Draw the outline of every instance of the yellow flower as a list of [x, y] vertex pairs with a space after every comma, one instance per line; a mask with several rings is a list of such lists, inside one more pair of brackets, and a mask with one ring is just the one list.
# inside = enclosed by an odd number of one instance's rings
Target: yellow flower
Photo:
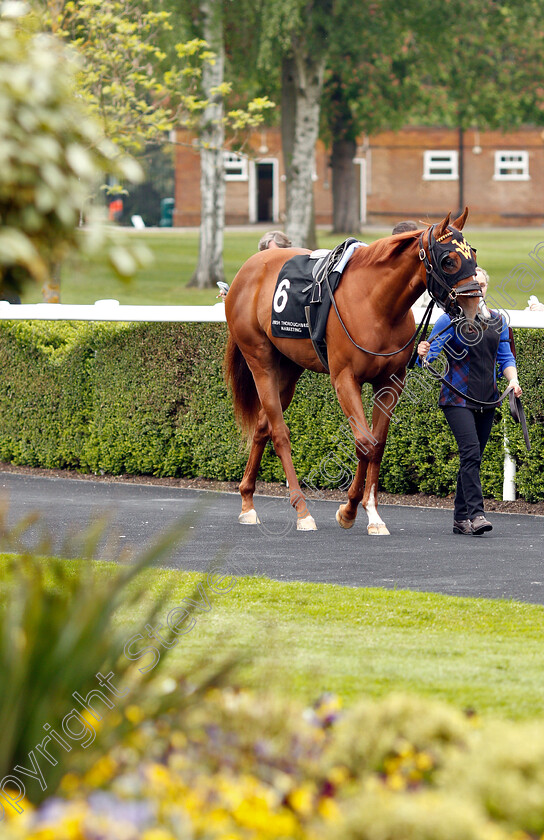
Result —
[[304, 816], [308, 816], [312, 813], [314, 805], [314, 792], [313, 787], [309, 784], [305, 784], [289, 792], [288, 801], [294, 811]]
[[317, 809], [320, 816], [326, 821], [332, 821], [340, 819], [340, 810], [336, 802], [332, 799], [327, 797], [321, 800]]
[[136, 725], [140, 723], [145, 719], [145, 715], [141, 708], [135, 705], [128, 705], [125, 710], [125, 717], [132, 723]]
[[151, 784], [160, 792], [171, 787], [171, 779], [167, 768], [162, 765], [154, 763], [150, 765], [146, 768], [146, 774], [148, 777]]
[[32, 804], [24, 797], [18, 801], [17, 797], [19, 796], [19, 791], [15, 791], [13, 788], [7, 787], [4, 792], [5, 792], [6, 796], [14, 802], [17, 801], [17, 805], [21, 810], [21, 812], [16, 811], [13, 807], [5, 805], [5, 799], [4, 802], [4, 815], [8, 817], [8, 821], [15, 821], [19, 822], [25, 815], [25, 813], [31, 812], [33, 808]]
[[397, 750], [397, 754], [400, 758], [404, 759], [413, 757], [415, 753], [414, 749], [408, 740], [404, 740], [401, 744], [400, 748]]
[[116, 762], [109, 756], [104, 756], [96, 761], [96, 762], [87, 772], [84, 777], [84, 782], [91, 787], [100, 787], [111, 780], [117, 768]]
[[185, 749], [187, 743], [187, 739], [186, 735], [182, 732], [178, 731], [171, 732], [171, 739], [170, 737], [171, 745], [176, 749]]
[[404, 777], [399, 773], [394, 773], [387, 777], [386, 783], [388, 788], [394, 791], [400, 791], [404, 790], [406, 786]]
[[300, 826], [294, 814], [290, 813], [285, 808], [279, 813], [270, 814], [265, 830], [267, 835], [274, 839], [278, 837], [294, 837], [299, 836]]
[[338, 787], [342, 785], [349, 780], [350, 776], [350, 772], [346, 767], [342, 766], [335, 766], [329, 771], [328, 775], [328, 779], [334, 786]]
[[384, 770], [387, 775], [393, 775], [398, 772], [401, 764], [401, 760], [398, 756], [394, 756], [384, 760]]
[[153, 828], [145, 831], [141, 836], [141, 840], [176, 840], [173, 834], [169, 831], [165, 829], [161, 828]]
[[425, 772], [433, 768], [434, 765], [432, 757], [428, 753], [422, 752], [416, 754], [415, 762], [416, 768], [421, 771]]
[[60, 792], [71, 793], [78, 789], [81, 783], [80, 778], [75, 774], [70, 772], [64, 775], [60, 783]]
[[79, 713], [82, 719], [91, 727], [96, 731], [100, 731], [103, 727], [104, 723], [103, 722], [104, 719], [96, 720], [96, 718], [90, 710], [85, 708]]
[[57, 827], [61, 829], [63, 839], [64, 837], [67, 840], [82, 840], [83, 836], [81, 825], [81, 819], [82, 815], [68, 814], [61, 822], [60, 826]]
[[28, 840], [66, 840], [60, 833], [58, 827], [43, 827], [27, 835]]

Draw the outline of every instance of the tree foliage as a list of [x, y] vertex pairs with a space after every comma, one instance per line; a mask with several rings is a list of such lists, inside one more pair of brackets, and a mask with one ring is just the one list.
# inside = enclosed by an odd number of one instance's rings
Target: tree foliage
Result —
[[214, 56], [203, 40], [194, 38], [182, 43], [176, 41], [169, 53], [161, 46], [172, 29], [169, 12], [156, 7], [150, 0], [42, 0], [45, 26], [68, 43], [82, 56], [82, 66], [78, 78], [79, 89], [102, 126], [104, 135], [115, 140], [116, 144], [132, 152], [139, 152], [148, 144], [167, 139], [169, 131], [181, 123], [191, 126], [206, 107], [199, 90], [203, 63], [214, 61]]
[[521, 0], [515, 4], [506, 0], [467, 0], [462, 7], [462, 15], [465, 25], [453, 25], [460, 7], [451, 0], [427, 0], [413, 10], [412, 36], [414, 49], [419, 53], [419, 63], [423, 66], [419, 115], [422, 121], [453, 125], [466, 128], [472, 125], [507, 130], [524, 123], [542, 124], [544, 120], [544, 71], [541, 60], [542, 40], [544, 33], [544, 8], [538, 0]]
[[[58, 39], [32, 29], [32, 18], [13, 19], [3, 16], [0, 23], [0, 291], [19, 292], [31, 278], [42, 284], [49, 280], [52, 265], [63, 259], [69, 249], [83, 246], [77, 230], [81, 215], [95, 188], [98, 175], [137, 181], [141, 175], [138, 165], [106, 140], [77, 93], [75, 76], [79, 70], [72, 56]], [[136, 266], [134, 259], [121, 249], [111, 249], [113, 264], [122, 272]], [[94, 228], [85, 243], [97, 242], [98, 230]]]

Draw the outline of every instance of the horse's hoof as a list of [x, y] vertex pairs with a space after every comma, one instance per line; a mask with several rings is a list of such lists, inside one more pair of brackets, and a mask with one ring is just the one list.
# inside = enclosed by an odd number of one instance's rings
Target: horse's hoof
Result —
[[314, 519], [309, 513], [305, 518], [297, 519], [297, 530], [304, 531], [313, 531], [318, 530]]
[[344, 506], [342, 505], [337, 511], [335, 515], [337, 523], [344, 529], [350, 529], [355, 523], [355, 519], [351, 520], [345, 519], [342, 515], [341, 511]]
[[261, 524], [255, 509], [248, 510], [250, 511], [240, 513], [238, 519], [240, 524], [249, 525], [257, 525]]
[[381, 523], [382, 524], [367, 524], [367, 531], [369, 535], [391, 535], [385, 524]]

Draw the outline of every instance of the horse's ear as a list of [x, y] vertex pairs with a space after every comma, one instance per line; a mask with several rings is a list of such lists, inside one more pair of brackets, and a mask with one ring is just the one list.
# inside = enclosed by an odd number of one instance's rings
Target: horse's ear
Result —
[[468, 207], [466, 207], [462, 215], [451, 223], [453, 227], [461, 231], [463, 228], [465, 223], [468, 216]]
[[437, 226], [434, 232], [435, 238], [439, 239], [438, 238], [446, 233], [448, 226], [450, 223], [451, 213], [448, 213], [447, 217], [441, 222], [437, 224]]

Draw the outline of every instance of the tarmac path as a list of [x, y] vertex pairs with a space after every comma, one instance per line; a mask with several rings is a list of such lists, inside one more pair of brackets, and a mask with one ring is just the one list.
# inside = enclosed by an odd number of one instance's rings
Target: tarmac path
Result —
[[[183, 514], [195, 514], [190, 526], [191, 540], [174, 550], [165, 567], [203, 571], [222, 553], [228, 569], [241, 574], [259, 574], [278, 580], [311, 581], [362, 587], [379, 587], [438, 592], [451, 595], [509, 599], [544, 604], [544, 516], [493, 512], [489, 516], [495, 529], [481, 538], [455, 536], [452, 532], [452, 510], [382, 505], [379, 510], [392, 535], [372, 538], [366, 534], [367, 515], [361, 509], [355, 525], [349, 532], [339, 528], [334, 517], [339, 502], [309, 500], [309, 507], [318, 525], [317, 532], [296, 532], [294, 515], [286, 498], [256, 496], [256, 506], [262, 526], [241, 526], [237, 520], [240, 507], [239, 495], [125, 482], [34, 476], [3, 472], [0, 476], [0, 498], [8, 501], [8, 521], [12, 526], [29, 514], [39, 511], [52, 539], [54, 552], [60, 553], [67, 534], [80, 532], [99, 516], [106, 514], [110, 517], [109, 533], [118, 539], [118, 544], [136, 549], [144, 547]], [[27, 543], [35, 546], [39, 529], [35, 524], [28, 532]], [[100, 557], [116, 559], [104, 540]]]

